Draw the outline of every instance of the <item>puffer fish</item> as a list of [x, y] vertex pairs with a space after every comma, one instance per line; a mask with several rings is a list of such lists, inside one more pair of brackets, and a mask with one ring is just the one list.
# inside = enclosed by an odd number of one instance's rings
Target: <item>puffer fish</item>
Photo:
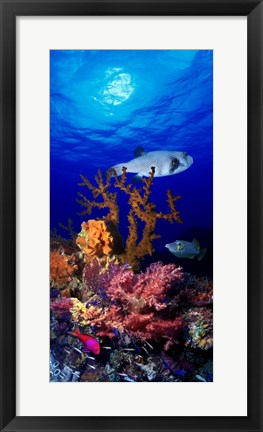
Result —
[[200, 249], [200, 245], [199, 242], [195, 239], [194, 238], [192, 242], [190, 242], [182, 240], [176, 240], [175, 242], [167, 244], [165, 246], [169, 251], [177, 257], [180, 258], [188, 258], [192, 259], [196, 256], [199, 262], [204, 256], [207, 250], [206, 248]]
[[82, 342], [85, 347], [84, 353], [85, 351], [89, 351], [97, 355], [101, 354], [100, 353], [100, 345], [98, 341], [93, 337], [90, 335], [81, 333], [79, 328], [80, 327], [76, 326], [74, 331], [69, 332], [71, 335], [76, 337]]
[[153, 166], [155, 169], [155, 177], [162, 177], [177, 174], [184, 171], [190, 167], [193, 162], [193, 158], [185, 152], [176, 151], [162, 150], [148, 152], [144, 152], [144, 149], [140, 146], [134, 151], [135, 158], [129, 161], [118, 164], [112, 167], [116, 172], [117, 176], [121, 175], [123, 167], [126, 167], [128, 173], [136, 173], [135, 180], [139, 180], [143, 177], [149, 177], [149, 171], [150, 173]]

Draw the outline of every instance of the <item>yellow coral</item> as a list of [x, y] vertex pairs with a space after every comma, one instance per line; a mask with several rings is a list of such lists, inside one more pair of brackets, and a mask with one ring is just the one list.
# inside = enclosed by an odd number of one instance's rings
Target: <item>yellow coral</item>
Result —
[[76, 240], [77, 244], [84, 253], [87, 261], [94, 257], [100, 257], [104, 255], [108, 255], [112, 252], [113, 244], [113, 238], [111, 234], [108, 230], [105, 221], [99, 220], [90, 220], [87, 222], [83, 222], [81, 226], [82, 226], [82, 230], [78, 236]]
[[92, 323], [94, 319], [98, 318], [101, 316], [102, 312], [102, 308], [97, 308], [93, 306], [86, 308], [86, 305], [78, 300], [77, 298], [71, 298], [73, 305], [70, 309], [70, 311], [72, 315], [72, 319], [74, 322], [78, 322], [78, 324], [83, 325], [88, 325]]
[[122, 321], [119, 318], [119, 309], [115, 306], [100, 308], [102, 307], [89, 306], [87, 309], [85, 303], [80, 302], [77, 298], [70, 298], [73, 304], [70, 310], [72, 317], [72, 321], [82, 326], [92, 325], [98, 327], [100, 331], [97, 332], [97, 336], [106, 336], [113, 337], [114, 333], [112, 331], [112, 327], [120, 331], [124, 330]]

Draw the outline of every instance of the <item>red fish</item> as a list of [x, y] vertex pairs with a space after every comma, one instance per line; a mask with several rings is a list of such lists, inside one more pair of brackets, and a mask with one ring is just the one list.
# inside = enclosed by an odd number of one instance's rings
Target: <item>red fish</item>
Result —
[[71, 334], [73, 336], [77, 337], [83, 344], [85, 346], [85, 350], [83, 351], [89, 351], [96, 355], [99, 355], [100, 353], [100, 345], [98, 341], [90, 335], [81, 333], [79, 328], [80, 327], [76, 326], [74, 331], [68, 333]]

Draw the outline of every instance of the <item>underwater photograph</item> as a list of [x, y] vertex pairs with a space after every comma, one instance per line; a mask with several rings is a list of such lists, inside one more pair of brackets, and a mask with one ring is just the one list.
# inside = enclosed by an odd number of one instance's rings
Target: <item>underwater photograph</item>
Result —
[[50, 50], [50, 344], [50, 382], [213, 382], [213, 50]]

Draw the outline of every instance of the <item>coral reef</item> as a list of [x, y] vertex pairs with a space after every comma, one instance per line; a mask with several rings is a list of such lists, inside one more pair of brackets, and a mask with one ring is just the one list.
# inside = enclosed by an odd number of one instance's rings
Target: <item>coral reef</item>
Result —
[[50, 357], [50, 382], [75, 382], [79, 381], [80, 375], [80, 371], [77, 371], [74, 366], [65, 364], [61, 367], [61, 365], [59, 361], [54, 359], [54, 353], [52, 354], [51, 352]]
[[80, 382], [109, 382], [110, 380], [109, 376], [108, 376], [105, 368], [100, 365], [96, 365], [96, 367], [88, 364], [86, 369], [81, 376]]
[[[52, 357], [50, 376], [51, 381], [63, 381], [142, 382], [147, 381], [178, 382], [189, 381], [204, 382], [213, 380], [212, 358], [213, 334], [213, 284], [209, 278], [196, 276], [183, 272], [181, 268], [173, 264], [153, 263], [140, 272], [140, 263], [145, 255], [152, 255], [154, 250], [153, 243], [159, 236], [156, 231], [158, 220], [181, 223], [175, 202], [180, 199], [167, 190], [167, 201], [169, 209], [167, 213], [159, 212], [151, 198], [151, 189], [154, 178], [154, 167], [147, 178], [143, 178], [141, 188], [127, 183], [127, 171], [124, 167], [122, 175], [119, 179], [114, 171], [110, 171], [105, 180], [99, 170], [95, 186], [83, 176], [83, 184], [92, 192], [94, 200], [89, 200], [80, 194], [80, 202], [85, 208], [83, 213], [90, 214], [94, 208], [106, 210], [106, 215], [99, 219], [91, 219], [81, 224], [82, 229], [80, 234], [74, 235], [71, 221], [64, 228], [70, 236], [72, 240], [64, 240], [54, 233], [51, 242], [50, 267], [51, 284], [50, 289], [51, 305], [50, 338]], [[110, 187], [128, 196], [128, 234], [124, 249], [119, 227], [119, 207], [117, 201], [117, 192], [111, 192]], [[100, 346], [100, 351], [95, 357], [89, 352], [84, 352], [82, 343], [76, 338], [71, 337], [70, 333], [75, 330], [76, 326], [80, 326], [82, 334], [96, 339]]]
[[51, 303], [51, 312], [52, 310], [54, 316], [58, 319], [67, 321], [67, 320], [71, 318], [71, 313], [70, 309], [73, 307], [74, 301], [73, 299], [66, 298], [62, 297], [62, 298], [57, 299]]
[[212, 347], [213, 343], [213, 320], [212, 311], [206, 308], [195, 308], [191, 309], [185, 314], [185, 318], [187, 323], [188, 331], [188, 338], [186, 344], [192, 347], [206, 350]]
[[[103, 220], [107, 226], [113, 237], [117, 247], [118, 253], [123, 255], [122, 261], [127, 260], [134, 270], [140, 270], [140, 260], [146, 255], [150, 255], [154, 252], [153, 241], [161, 236], [156, 233], [156, 225], [158, 219], [163, 219], [172, 222], [183, 223], [175, 204], [180, 197], [174, 196], [170, 190], [167, 191], [167, 202], [170, 209], [170, 213], [165, 213], [156, 211], [156, 204], [150, 201], [151, 189], [153, 182], [155, 170], [153, 166], [148, 178], [143, 178], [143, 187], [139, 188], [127, 183], [127, 173], [124, 166], [122, 177], [118, 178], [115, 171], [111, 169], [107, 175], [106, 181], [104, 181], [100, 170], [95, 178], [97, 186], [94, 186], [86, 177], [81, 176], [83, 182], [79, 185], [86, 186], [92, 192], [94, 199], [93, 201], [87, 199], [83, 194], [79, 193], [81, 199], [77, 199], [78, 203], [87, 209], [80, 214], [91, 214], [93, 208], [108, 209], [108, 213], [104, 216]], [[124, 253], [121, 243], [121, 236], [119, 230], [119, 209], [117, 201], [117, 192], [113, 193], [109, 191], [112, 175], [116, 181], [112, 186], [122, 191], [129, 197], [128, 202], [130, 209], [127, 216], [129, 233]], [[142, 223], [142, 234], [140, 239], [138, 225]], [[81, 244], [87, 244], [82, 240], [78, 240]], [[101, 196], [102, 202], [96, 199]], [[90, 254], [89, 248], [87, 253]]]
[[[184, 322], [182, 318], [176, 316], [171, 319], [165, 319], [157, 313], [167, 308], [168, 304], [164, 301], [169, 290], [184, 278], [181, 269], [172, 264], [164, 265], [160, 262], [150, 265], [144, 273], [136, 274], [126, 265], [119, 266], [115, 265], [111, 265], [110, 269], [100, 275], [98, 273], [98, 264], [93, 264], [96, 269], [95, 277], [91, 284], [92, 288], [100, 286], [105, 289], [107, 299], [105, 308], [98, 305], [87, 305], [75, 298], [71, 299], [72, 304], [70, 310], [72, 317], [72, 321], [84, 325], [91, 325], [96, 327], [98, 336], [106, 336], [111, 338], [115, 336], [113, 329], [123, 332], [127, 331], [136, 339], [141, 341], [148, 340], [159, 342], [166, 342], [165, 346], [166, 350], [181, 334], [184, 328]], [[53, 304], [59, 302], [57, 299]]]

